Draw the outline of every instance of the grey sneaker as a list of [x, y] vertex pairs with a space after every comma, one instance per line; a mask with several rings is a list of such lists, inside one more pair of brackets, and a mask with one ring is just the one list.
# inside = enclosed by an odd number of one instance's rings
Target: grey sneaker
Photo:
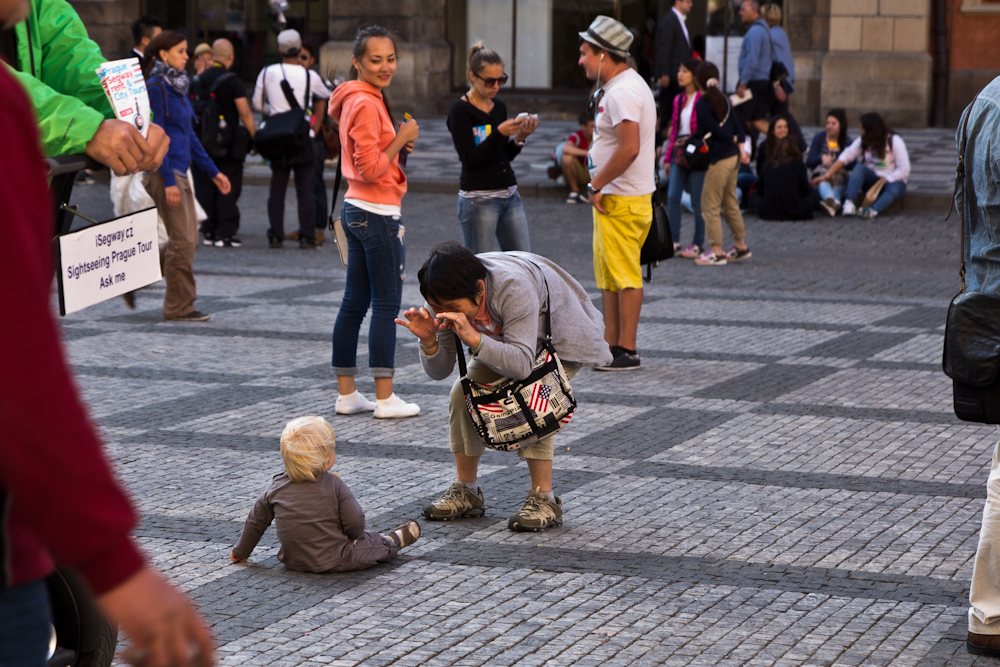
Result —
[[484, 498], [480, 488], [475, 493], [470, 490], [460, 481], [455, 481], [441, 497], [422, 510], [422, 515], [431, 520], [452, 520], [457, 518], [478, 517], [485, 515], [485, 507]]
[[559, 527], [562, 523], [562, 514], [561, 499], [556, 497], [555, 502], [550, 501], [539, 489], [532, 489], [529, 493], [521, 509], [509, 519], [508, 526], [510, 530], [525, 532], [540, 532], [552, 527]]

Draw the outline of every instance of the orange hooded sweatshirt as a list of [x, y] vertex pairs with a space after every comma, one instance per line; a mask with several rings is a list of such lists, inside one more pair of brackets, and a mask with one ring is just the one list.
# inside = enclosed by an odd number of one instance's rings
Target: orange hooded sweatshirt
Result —
[[405, 175], [398, 165], [398, 155], [389, 160], [383, 151], [396, 136], [396, 130], [386, 110], [380, 90], [365, 82], [354, 80], [338, 85], [331, 96], [329, 110], [331, 117], [339, 122], [339, 131], [342, 147], [342, 173], [349, 185], [346, 197], [374, 203], [399, 206], [407, 188]]

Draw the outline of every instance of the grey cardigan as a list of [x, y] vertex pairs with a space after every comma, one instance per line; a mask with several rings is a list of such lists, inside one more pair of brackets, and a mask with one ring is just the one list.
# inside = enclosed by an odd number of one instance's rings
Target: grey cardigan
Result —
[[348, 543], [365, 535], [365, 519], [363, 511], [346, 484], [335, 475], [326, 473], [319, 475], [316, 482], [292, 482], [285, 472], [274, 476], [271, 485], [258, 499], [249, 514], [233, 554], [238, 558], [248, 558], [268, 526], [276, 519], [280, 548], [276, 558], [291, 570], [312, 572], [324, 572], [334, 568], [340, 563], [344, 548]]
[[[487, 268], [486, 289], [487, 308], [492, 320], [503, 328], [499, 338], [486, 336], [477, 359], [502, 376], [518, 380], [526, 378], [530, 373], [536, 356], [545, 338], [546, 280], [551, 304], [552, 342], [562, 361], [593, 366], [608, 365], [613, 358], [603, 337], [604, 327], [602, 317], [580, 284], [559, 266], [544, 257], [524, 252], [492, 252], [478, 255]], [[456, 363], [456, 338], [452, 331], [441, 331], [439, 335], [439, 344], [435, 354], [429, 356], [420, 350], [420, 361], [427, 375], [436, 380], [448, 378]]]

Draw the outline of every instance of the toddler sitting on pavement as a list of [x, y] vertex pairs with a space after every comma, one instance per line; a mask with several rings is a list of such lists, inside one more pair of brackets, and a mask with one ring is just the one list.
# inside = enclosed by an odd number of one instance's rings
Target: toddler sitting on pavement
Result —
[[414, 544], [421, 530], [415, 521], [406, 522], [387, 535], [365, 530], [365, 517], [362, 509], [346, 484], [336, 474], [328, 474], [335, 461], [335, 434], [331, 425], [322, 417], [310, 416], [293, 419], [287, 424], [280, 439], [280, 451], [286, 472], [274, 476], [269, 488], [259, 497], [247, 518], [238, 542], [229, 557], [236, 562], [245, 562], [268, 526], [275, 520], [280, 547], [277, 557], [288, 569], [310, 572], [344, 572], [366, 569], [393, 559], [400, 548]]

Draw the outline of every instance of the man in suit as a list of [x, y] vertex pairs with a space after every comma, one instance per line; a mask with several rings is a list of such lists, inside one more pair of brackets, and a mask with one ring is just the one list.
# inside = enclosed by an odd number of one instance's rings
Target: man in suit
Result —
[[139, 58], [142, 67], [144, 72], [146, 64], [144, 52], [149, 43], [162, 31], [162, 26], [160, 21], [154, 16], [150, 15], [146, 15], [134, 21], [131, 27], [134, 43], [133, 51], [132, 55]]
[[662, 135], [665, 128], [669, 128], [672, 118], [672, 104], [674, 97], [681, 91], [677, 81], [677, 74], [681, 63], [692, 57], [691, 41], [686, 24], [686, 18], [692, 8], [693, 0], [674, 0], [672, 9], [663, 16], [658, 25], [656, 35], [656, 67], [655, 76], [659, 78], [661, 87], [659, 103], [660, 109], [660, 131]]

